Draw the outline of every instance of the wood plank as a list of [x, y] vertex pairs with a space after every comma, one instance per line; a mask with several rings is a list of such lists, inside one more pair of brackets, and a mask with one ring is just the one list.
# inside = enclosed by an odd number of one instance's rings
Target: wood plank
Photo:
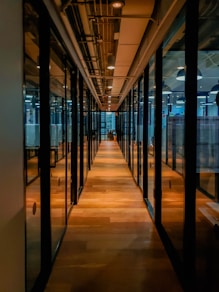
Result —
[[100, 146], [78, 204], [72, 209], [67, 230], [58, 254], [51, 274], [45, 290], [47, 292], [93, 291], [97, 292], [116, 291], [169, 291], [180, 292], [182, 289], [154, 225], [149, 215], [140, 190], [136, 185], [133, 179], [117, 143], [113, 141], [103, 141]]

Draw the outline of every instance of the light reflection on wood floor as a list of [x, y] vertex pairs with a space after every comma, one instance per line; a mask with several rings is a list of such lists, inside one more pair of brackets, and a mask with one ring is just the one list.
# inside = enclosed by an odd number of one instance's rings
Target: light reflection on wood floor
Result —
[[55, 263], [45, 291], [57, 292], [62, 291], [66, 292], [83, 291], [106, 292], [117, 291], [121, 292], [159, 291], [178, 292], [182, 291], [179, 282], [146, 208], [140, 189], [136, 186], [117, 143], [113, 141], [103, 141], [100, 146], [79, 201], [78, 205], [74, 206], [69, 219], [68, 228]]

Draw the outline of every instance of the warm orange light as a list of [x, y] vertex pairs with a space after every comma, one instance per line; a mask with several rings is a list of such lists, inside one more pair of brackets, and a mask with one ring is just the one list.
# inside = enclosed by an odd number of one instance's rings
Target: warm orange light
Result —
[[113, 1], [112, 1], [109, 3], [113, 6], [111, 7], [118, 9], [118, 8], [122, 8], [125, 4], [126, 3], [122, 0], [118, 1], [120, 0], [115, 1], [117, 0]]

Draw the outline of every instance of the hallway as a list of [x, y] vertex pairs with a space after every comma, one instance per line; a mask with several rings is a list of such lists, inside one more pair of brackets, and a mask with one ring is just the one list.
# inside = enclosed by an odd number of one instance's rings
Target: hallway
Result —
[[117, 143], [113, 141], [103, 141], [100, 146], [78, 204], [73, 207], [69, 220], [67, 230], [58, 254], [45, 290], [47, 292], [73, 292], [77, 291], [108, 292], [116, 291], [123, 292], [157, 291], [180, 292], [182, 289], [154, 225], [149, 215], [140, 190], [136, 185]]

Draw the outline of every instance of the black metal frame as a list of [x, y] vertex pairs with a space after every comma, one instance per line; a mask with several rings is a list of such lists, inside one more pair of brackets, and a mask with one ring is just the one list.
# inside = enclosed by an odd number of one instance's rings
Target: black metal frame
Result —
[[185, 106], [185, 192], [184, 221], [183, 244], [183, 267], [184, 283], [186, 291], [194, 291], [195, 287], [196, 253], [196, 178], [196, 153], [196, 147], [197, 141], [196, 137], [197, 129], [197, 63], [198, 37], [199, 0], [191, 0], [186, 2], [186, 19], [185, 42], [185, 61], [186, 69], [185, 92], [186, 103]]
[[80, 113], [80, 191], [82, 190], [84, 183], [84, 154], [83, 150], [84, 144], [84, 123], [83, 106], [83, 89], [84, 91], [83, 82], [83, 78], [81, 74], [79, 72], [79, 95]]
[[77, 113], [77, 82], [78, 70], [75, 65], [71, 73], [71, 88], [72, 108], [72, 134], [71, 155], [71, 199], [73, 204], [77, 204], [78, 200], [78, 195], [77, 188], [78, 190], [77, 181], [77, 166], [78, 146], [78, 129], [77, 122], [78, 124]]

